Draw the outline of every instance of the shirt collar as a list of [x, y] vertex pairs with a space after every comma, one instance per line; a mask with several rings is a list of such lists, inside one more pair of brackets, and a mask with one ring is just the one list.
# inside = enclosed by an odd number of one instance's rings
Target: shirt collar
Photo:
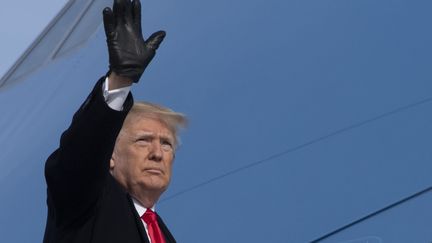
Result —
[[[141, 216], [146, 212], [147, 208], [142, 205], [139, 201], [132, 197], [132, 198], [134, 205], [135, 208], [139, 216]], [[153, 205], [150, 209], [155, 212], [155, 205]]]

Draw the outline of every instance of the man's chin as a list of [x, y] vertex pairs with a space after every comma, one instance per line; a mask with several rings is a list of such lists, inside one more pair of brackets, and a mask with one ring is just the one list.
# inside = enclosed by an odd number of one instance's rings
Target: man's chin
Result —
[[167, 183], [160, 181], [161, 182], [155, 181], [150, 182], [142, 183], [141, 187], [143, 191], [149, 191], [154, 192], [154, 191], [163, 193], [167, 188], [168, 187]]

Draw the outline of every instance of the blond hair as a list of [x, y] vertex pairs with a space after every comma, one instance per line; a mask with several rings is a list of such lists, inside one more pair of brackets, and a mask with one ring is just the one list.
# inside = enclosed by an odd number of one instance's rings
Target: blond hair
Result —
[[134, 103], [125, 120], [123, 124], [126, 124], [134, 119], [138, 118], [138, 119], [143, 117], [155, 119], [165, 124], [172, 133], [174, 137], [175, 142], [174, 147], [178, 147], [180, 140], [178, 133], [181, 128], [185, 128], [188, 122], [186, 117], [183, 113], [176, 112], [166, 107], [156, 104], [148, 102], [142, 101], [134, 102]]

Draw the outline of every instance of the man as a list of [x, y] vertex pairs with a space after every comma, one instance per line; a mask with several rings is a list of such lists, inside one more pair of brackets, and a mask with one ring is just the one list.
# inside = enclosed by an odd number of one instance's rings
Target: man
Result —
[[70, 127], [62, 134], [59, 147], [48, 159], [45, 166], [45, 175], [48, 187], [47, 194], [48, 215], [44, 239], [44, 243], [74, 242], [133, 243], [137, 242], [158, 243], [171, 243], [175, 240], [159, 216], [153, 212], [155, 204], [168, 185], [171, 177], [171, 169], [177, 144], [177, 128], [186, 124], [185, 116], [160, 106], [148, 103], [133, 103], [133, 98], [129, 91], [133, 82], [138, 82], [141, 75], [154, 56], [157, 49], [165, 36], [165, 32], [159, 31], [150, 36], [147, 40], [143, 39], [141, 29], [141, 8], [139, 0], [114, 0], [113, 9], [105, 8], [103, 12], [105, 29], [109, 54], [110, 70], [107, 75], [98, 81], [89, 96], [74, 116]]

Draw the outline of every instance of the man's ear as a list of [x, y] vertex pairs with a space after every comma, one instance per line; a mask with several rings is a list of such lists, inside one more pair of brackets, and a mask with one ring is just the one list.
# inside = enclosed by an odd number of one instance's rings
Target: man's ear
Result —
[[110, 160], [110, 170], [113, 170], [115, 166], [115, 161], [114, 156], [113, 154]]

